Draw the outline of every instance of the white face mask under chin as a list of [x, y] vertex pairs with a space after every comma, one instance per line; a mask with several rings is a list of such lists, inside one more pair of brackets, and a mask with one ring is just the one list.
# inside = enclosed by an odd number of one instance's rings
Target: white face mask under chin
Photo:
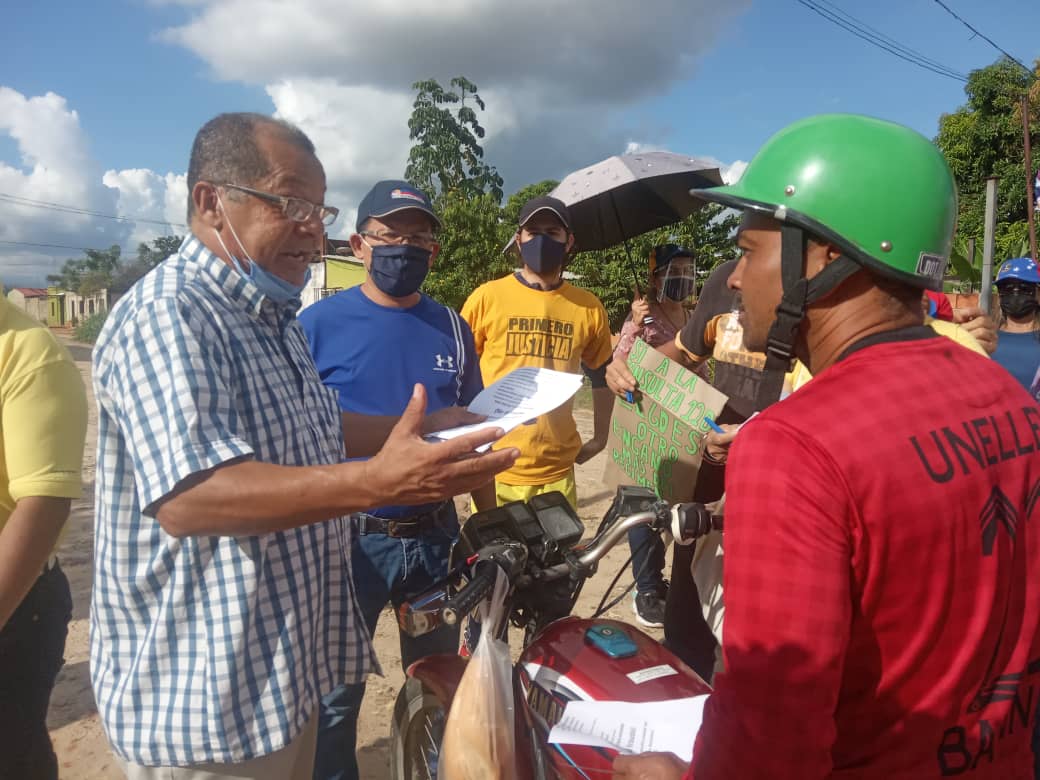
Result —
[[[245, 278], [253, 282], [265, 296], [281, 304], [285, 304], [295, 299], [298, 300], [302, 291], [311, 277], [311, 269], [307, 268], [302, 284], [295, 284], [281, 278], [265, 269], [251, 257], [239, 238], [225, 210], [225, 218], [234, 238], [238, 243], [249, 264], [248, 268], [243, 267], [242, 261], [229, 251], [219, 232], [214, 228], [217, 239], [235, 269]], [[218, 203], [223, 211], [223, 205], [218, 196]]]
[[[237, 233], [227, 213], [219, 194], [217, 194], [217, 201], [226, 222], [234, 238], [239, 245], [241, 251], [250, 266], [257, 265], [255, 261], [247, 251]], [[219, 231], [214, 228], [214, 232], [219, 243], [227, 256], [239, 269], [245, 276], [245, 272], [241, 267], [241, 260], [229, 251]]]

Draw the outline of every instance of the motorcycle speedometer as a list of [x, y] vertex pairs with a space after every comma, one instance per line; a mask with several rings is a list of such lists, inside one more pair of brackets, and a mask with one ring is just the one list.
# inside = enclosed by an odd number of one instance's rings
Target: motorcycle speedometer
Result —
[[563, 494], [557, 491], [554, 491], [532, 497], [529, 504], [534, 511], [538, 521], [548, 540], [560, 549], [567, 550], [582, 538], [584, 527], [574, 510]]

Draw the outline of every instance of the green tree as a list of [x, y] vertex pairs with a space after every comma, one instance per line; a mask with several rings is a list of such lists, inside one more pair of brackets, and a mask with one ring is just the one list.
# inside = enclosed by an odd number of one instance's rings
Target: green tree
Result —
[[177, 252], [183, 240], [183, 236], [172, 235], [168, 236], [160, 236], [152, 240], [152, 247], [144, 242], [139, 243], [137, 250], [137, 262], [149, 270]]
[[111, 301], [115, 301], [120, 297], [141, 278], [165, 259], [176, 252], [183, 240], [182, 236], [172, 235], [170, 236], [160, 236], [152, 240], [151, 246], [144, 242], [139, 243], [137, 251], [137, 257], [134, 261], [127, 263], [122, 263], [112, 274], [107, 284], [110, 294]]
[[446, 90], [435, 80], [420, 81], [414, 85], [417, 95], [409, 122], [410, 137], [413, 142], [404, 177], [430, 193], [442, 224], [439, 235], [440, 253], [424, 285], [425, 292], [443, 303], [458, 308], [478, 285], [508, 271], [509, 261], [500, 253], [505, 242], [500, 205], [502, 197], [502, 180], [495, 169], [484, 161], [480, 141], [485, 133], [470, 102], [483, 110], [484, 105], [473, 83], [461, 76], [451, 80], [452, 90]]
[[[483, 110], [476, 85], [459, 76], [450, 82], [455, 91], [445, 91], [435, 79], [415, 83], [417, 94], [409, 124], [412, 144], [404, 177], [431, 193], [443, 226], [439, 234], [440, 252], [422, 289], [440, 302], [458, 308], [478, 285], [509, 273], [518, 263], [516, 256], [502, 251], [515, 232], [520, 210], [529, 199], [550, 193], [559, 183], [549, 179], [523, 186], [502, 204], [502, 181], [494, 167], [485, 162], [479, 140], [485, 137], [474, 110], [465, 103], [470, 98]], [[651, 248], [658, 243], [675, 242], [688, 247], [695, 255], [702, 278], [719, 263], [737, 255], [732, 236], [738, 218], [710, 204], [684, 220], [634, 239], [630, 244], [642, 288], [646, 288], [647, 260]], [[632, 267], [622, 246], [577, 255], [567, 269], [575, 275], [574, 283], [593, 291], [605, 304], [614, 330], [619, 328], [630, 308], [633, 292]]]
[[502, 218], [509, 231], [510, 236], [514, 233], [519, 219], [519, 213], [525, 203], [533, 198], [550, 194], [560, 183], [555, 180], [544, 180], [537, 183], [524, 186], [508, 198], [502, 209]]
[[959, 197], [958, 233], [960, 237], [982, 240], [984, 231], [985, 181], [990, 175], [999, 177], [995, 242], [998, 261], [1015, 255], [1027, 233], [1025, 190], [1027, 178], [1024, 162], [1021, 98], [1024, 93], [1030, 92], [1031, 139], [1034, 149], [1040, 147], [1040, 59], [1035, 65], [1034, 73], [1028, 73], [1011, 60], [1003, 58], [992, 65], [972, 72], [965, 88], [967, 102], [955, 111], [941, 117], [936, 142], [947, 158], [957, 182]]
[[60, 272], [47, 276], [47, 281], [61, 288], [83, 294], [88, 294], [107, 287], [109, 282], [120, 263], [121, 249], [117, 244], [106, 250], [85, 250], [85, 257], [66, 260]]
[[467, 105], [467, 98], [483, 112], [485, 105], [477, 91], [477, 86], [463, 77], [454, 77], [450, 83], [452, 90], [446, 90], [434, 79], [416, 82], [413, 86], [417, 93], [409, 123], [410, 138], [414, 143], [409, 153], [405, 178], [433, 195], [455, 191], [472, 196], [488, 193], [494, 197], [496, 204], [502, 199], [502, 180], [494, 167], [486, 163], [480, 141], [486, 134], [472, 105]]
[[481, 284], [509, 272], [511, 263], [501, 252], [509, 236], [505, 235], [498, 200], [491, 194], [466, 196], [457, 191], [451, 191], [437, 198], [437, 210], [442, 222], [442, 229], [439, 234], [440, 252], [423, 287], [424, 291], [438, 301], [458, 310], [472, 291]]

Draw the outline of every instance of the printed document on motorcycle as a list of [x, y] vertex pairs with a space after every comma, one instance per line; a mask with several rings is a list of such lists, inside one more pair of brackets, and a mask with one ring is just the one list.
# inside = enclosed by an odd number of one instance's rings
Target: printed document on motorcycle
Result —
[[702, 721], [704, 704], [708, 694], [673, 700], [635, 703], [606, 701], [568, 701], [560, 721], [551, 730], [548, 739], [550, 743], [565, 745], [584, 745], [610, 748], [625, 754], [638, 754], [648, 752], [671, 752], [684, 761], [692, 760], [694, 743]]
[[[490, 427], [499, 427], [508, 432], [519, 426], [559, 407], [572, 397], [581, 387], [582, 375], [534, 367], [521, 367], [499, 379], [476, 396], [467, 408], [472, 413], [486, 416], [486, 420], [480, 423], [451, 428], [429, 434], [426, 439], [447, 440], [472, 432]], [[477, 448], [483, 452], [491, 445]]]

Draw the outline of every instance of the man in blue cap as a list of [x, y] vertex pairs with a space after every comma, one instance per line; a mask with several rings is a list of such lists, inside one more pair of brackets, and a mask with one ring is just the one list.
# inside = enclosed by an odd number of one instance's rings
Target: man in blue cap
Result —
[[[402, 180], [379, 181], [362, 200], [350, 246], [366, 268], [365, 282], [306, 308], [299, 317], [323, 383], [336, 392], [341, 410], [348, 415], [345, 426], [347, 455], [351, 456], [351, 421], [362, 427], [375, 416], [397, 416], [406, 408], [416, 382], [426, 387], [430, 412], [455, 405], [466, 406], [483, 388], [471, 329], [456, 312], [418, 292], [440, 249], [435, 236], [440, 224], [426, 193]], [[454, 503], [450, 500], [435, 504], [379, 507], [352, 515], [356, 535], [351, 556], [355, 591], [368, 632], [373, 634], [381, 610], [429, 588], [447, 574], [449, 550], [459, 531]], [[323, 780], [359, 777], [355, 754], [357, 720], [365, 688], [364, 682], [339, 686], [322, 700], [314, 777]], [[401, 658], [404, 668], [425, 655], [456, 652], [458, 643], [457, 627], [444, 626], [421, 637], [400, 636]]]

